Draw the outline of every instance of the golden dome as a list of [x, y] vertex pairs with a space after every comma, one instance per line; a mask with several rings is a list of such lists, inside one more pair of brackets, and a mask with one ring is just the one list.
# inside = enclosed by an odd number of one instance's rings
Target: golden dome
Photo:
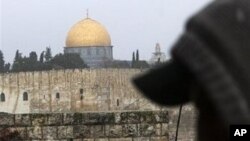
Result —
[[66, 40], [66, 47], [80, 47], [99, 46], [111, 46], [111, 40], [109, 34], [105, 28], [104, 26], [103, 26], [98, 22], [89, 18], [87, 18], [80, 21], [73, 26], [68, 33]]

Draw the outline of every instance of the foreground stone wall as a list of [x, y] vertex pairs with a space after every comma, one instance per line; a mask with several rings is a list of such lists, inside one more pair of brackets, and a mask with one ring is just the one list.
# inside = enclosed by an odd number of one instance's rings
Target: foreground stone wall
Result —
[[0, 114], [0, 134], [6, 130], [13, 131], [18, 131], [18, 132], [23, 140], [60, 140], [67, 141], [71, 140], [78, 141], [120, 141], [141, 141], [145, 140], [156, 141], [168, 141], [169, 139], [168, 126], [169, 128], [169, 116], [167, 111], [145, 111], [141, 112], [124, 112], [102, 113], [79, 113], [69, 114], [71, 113], [63, 114], [62, 113], [54, 114]]
[[[196, 126], [197, 126], [196, 124], [198, 116], [198, 114], [197, 109], [192, 105], [193, 104], [183, 105], [182, 109], [180, 121], [178, 137], [178, 141], [196, 141]], [[169, 122], [169, 140], [171, 141], [175, 141], [175, 137], [176, 131], [177, 121], [179, 114], [179, 108], [181, 107], [176, 107], [172, 108], [168, 108]]]
[[[18, 132], [23, 140], [31, 141], [35, 140], [38, 141], [42, 140], [47, 141], [86, 141], [174, 141], [175, 139], [176, 125], [179, 111], [179, 107], [174, 108], [168, 108], [168, 110], [158, 111], [133, 111], [121, 112], [79, 113], [61, 113], [39, 114], [10, 114], [0, 113], [0, 136], [7, 131]], [[196, 111], [192, 105], [186, 105], [183, 107], [179, 130], [178, 141], [195, 141], [196, 133], [196, 118], [197, 116]]]

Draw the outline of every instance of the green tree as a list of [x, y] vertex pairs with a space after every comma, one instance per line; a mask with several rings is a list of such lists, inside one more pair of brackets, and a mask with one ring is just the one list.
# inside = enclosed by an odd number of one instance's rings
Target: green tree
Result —
[[9, 72], [10, 70], [11, 63], [10, 65], [10, 63], [6, 63], [4, 67], [4, 72]]
[[39, 61], [40, 63], [44, 63], [44, 50], [40, 55]]
[[3, 73], [4, 71], [4, 64], [5, 66], [4, 57], [2, 51], [0, 49], [0, 72]]
[[132, 68], [134, 68], [135, 62], [135, 53], [133, 51], [132, 56], [132, 63], [131, 64]]
[[38, 58], [36, 52], [32, 51], [31, 53], [30, 51], [29, 58], [32, 63], [36, 63]]
[[53, 69], [67, 69], [82, 68], [86, 68], [87, 66], [81, 58], [79, 54], [71, 53], [63, 54], [59, 53], [61, 54], [57, 54], [54, 58], [51, 59], [50, 64], [51, 64]]
[[46, 62], [49, 62], [52, 58], [51, 48], [49, 47], [47, 47], [45, 52], [45, 56], [44, 57]]
[[139, 52], [140, 51], [136, 50], [136, 62], [140, 61], [139, 60]]
[[30, 51], [29, 58], [26, 58], [26, 60], [24, 60], [24, 64], [25, 62], [24, 66], [25, 66], [24, 70], [27, 71], [34, 71], [39, 70], [38, 65], [38, 60], [37, 62], [38, 57], [36, 52], [32, 51], [31, 53]]
[[21, 63], [22, 56], [21, 55], [19, 52], [19, 50], [17, 50], [15, 56], [13, 63], [12, 70], [13, 72], [17, 72], [20, 71]]

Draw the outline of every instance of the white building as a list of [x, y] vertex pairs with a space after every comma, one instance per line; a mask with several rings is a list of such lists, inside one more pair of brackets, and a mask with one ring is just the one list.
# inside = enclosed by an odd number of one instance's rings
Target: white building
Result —
[[153, 54], [149, 62], [152, 66], [153, 65], [158, 63], [165, 62], [166, 61], [166, 57], [165, 53], [161, 52], [161, 49], [159, 43], [156, 43], [155, 49], [155, 53], [154, 51]]

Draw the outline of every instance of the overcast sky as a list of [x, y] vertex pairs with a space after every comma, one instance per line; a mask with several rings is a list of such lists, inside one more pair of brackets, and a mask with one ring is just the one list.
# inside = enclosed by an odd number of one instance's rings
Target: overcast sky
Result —
[[0, 39], [1, 44], [0, 48], [3, 52], [6, 60], [12, 63], [16, 50], [19, 49], [24, 55], [28, 55], [32, 51], [36, 51], [38, 55], [48, 46], [51, 47], [53, 55], [63, 51], [67, 34], [70, 28], [77, 22], [82, 19], [86, 18], [86, 9], [89, 9], [89, 17], [96, 20], [106, 27], [111, 37], [115, 59], [121, 59], [131, 60], [131, 55], [134, 50], [139, 49], [141, 59], [149, 60], [150, 59], [156, 43], [159, 42], [163, 52], [167, 53], [171, 47], [171, 46], [181, 33], [185, 22], [189, 17], [210, 2], [212, 0], [0, 0], [1, 8], [0, 18], [1, 30]]

